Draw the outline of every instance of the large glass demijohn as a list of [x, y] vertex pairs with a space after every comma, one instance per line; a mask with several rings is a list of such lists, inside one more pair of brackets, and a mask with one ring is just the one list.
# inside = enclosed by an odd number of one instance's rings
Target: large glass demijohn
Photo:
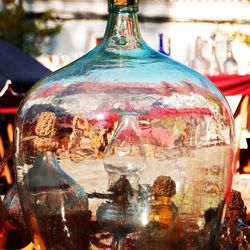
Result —
[[234, 147], [234, 130], [232, 114], [226, 100], [218, 89], [202, 75], [162, 54], [150, 48], [143, 40], [139, 30], [137, 18], [138, 5], [137, 0], [108, 0], [109, 16], [105, 35], [100, 44], [86, 55], [41, 80], [29, 92], [20, 107], [16, 118], [15, 139], [15, 166], [20, 200], [26, 222], [34, 243], [38, 249], [78, 250], [83, 249], [152, 249], [156, 250], [173, 249], [212, 249], [216, 243], [216, 239], [223, 215], [224, 206], [230, 194], [231, 188]]

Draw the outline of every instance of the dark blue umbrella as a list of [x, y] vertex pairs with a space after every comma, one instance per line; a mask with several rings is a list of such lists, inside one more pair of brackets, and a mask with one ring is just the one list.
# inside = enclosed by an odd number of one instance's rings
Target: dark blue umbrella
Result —
[[17, 48], [7, 42], [0, 39], [0, 113], [15, 113], [16, 110], [25, 93], [38, 81], [46, 75], [52, 72], [40, 63], [34, 58], [26, 54]]
[[34, 58], [26, 54], [17, 48], [5, 41], [0, 40], [0, 91], [5, 85], [7, 80], [11, 80], [11, 87], [14, 92], [21, 93], [26, 93], [32, 86], [35, 83], [46, 75], [52, 72], [40, 63]]

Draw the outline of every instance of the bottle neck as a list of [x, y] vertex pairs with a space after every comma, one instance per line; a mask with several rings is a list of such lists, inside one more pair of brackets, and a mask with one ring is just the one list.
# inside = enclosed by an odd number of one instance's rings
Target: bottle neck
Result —
[[216, 41], [216, 36], [217, 35], [213, 34], [211, 36], [211, 56], [217, 58], [217, 53], [216, 46], [217, 48]]
[[195, 57], [203, 57], [202, 48], [202, 41], [200, 37], [198, 37], [196, 38], [195, 47]]
[[159, 49], [162, 50], [163, 50], [163, 35], [161, 32], [159, 35]]
[[213, 39], [212, 43], [212, 47], [211, 51], [212, 55], [217, 56], [216, 45], [216, 43]]
[[159, 52], [163, 54], [167, 55], [167, 54], [164, 49], [163, 39], [163, 35], [161, 32], [159, 35]]
[[232, 48], [231, 41], [228, 40], [227, 43], [227, 59], [234, 59], [233, 52], [232, 53]]
[[109, 16], [105, 34], [104, 37], [105, 46], [107, 50], [128, 50], [135, 49], [140, 47], [141, 37], [138, 22], [137, 11], [138, 13], [138, 7], [137, 0], [109, 0]]

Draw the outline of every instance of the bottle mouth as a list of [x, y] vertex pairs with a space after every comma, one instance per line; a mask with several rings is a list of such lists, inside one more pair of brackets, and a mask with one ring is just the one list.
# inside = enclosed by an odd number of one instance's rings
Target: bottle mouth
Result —
[[137, 12], [138, 10], [138, 0], [108, 0], [109, 4], [108, 11], [111, 12], [124, 12], [128, 11], [133, 12]]

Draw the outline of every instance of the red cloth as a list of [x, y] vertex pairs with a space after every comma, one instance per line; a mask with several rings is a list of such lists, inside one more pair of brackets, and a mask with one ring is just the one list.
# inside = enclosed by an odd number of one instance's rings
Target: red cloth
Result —
[[207, 78], [215, 84], [222, 92], [225, 96], [239, 95], [250, 95], [250, 74], [246, 75], [227, 75], [211, 76], [207, 76]]
[[13, 107], [1, 108], [0, 106], [0, 114], [15, 114], [16, 113], [18, 108]]

